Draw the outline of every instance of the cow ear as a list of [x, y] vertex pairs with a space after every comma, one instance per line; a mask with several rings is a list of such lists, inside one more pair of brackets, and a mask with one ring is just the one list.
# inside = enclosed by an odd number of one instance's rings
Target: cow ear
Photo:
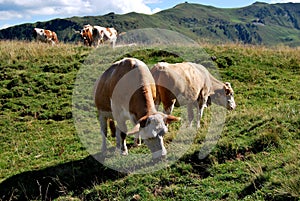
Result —
[[224, 85], [225, 94], [228, 95], [231, 93], [231, 84], [229, 82], [225, 82]]
[[138, 121], [141, 127], [142, 128], [146, 127], [149, 123], [147, 114], [146, 116], [143, 117]]
[[135, 125], [131, 130], [126, 133], [128, 135], [133, 135], [139, 132], [140, 127], [140, 123], [139, 123]]
[[164, 119], [165, 123], [168, 124], [174, 122], [182, 120], [180, 119], [182, 118], [170, 115], [166, 115], [166, 117]]
[[224, 90], [226, 95], [228, 95], [230, 92], [229, 88], [225, 85], [224, 86]]

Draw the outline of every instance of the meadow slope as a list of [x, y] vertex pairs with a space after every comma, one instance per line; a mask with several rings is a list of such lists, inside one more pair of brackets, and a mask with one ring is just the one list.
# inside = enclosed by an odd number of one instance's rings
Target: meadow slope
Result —
[[[193, 145], [186, 154], [173, 164], [156, 172], [145, 174], [125, 174], [110, 169], [97, 162], [87, 151], [76, 132], [72, 110], [72, 99], [76, 78], [83, 65], [89, 65], [87, 60], [93, 60], [90, 56], [94, 49], [75, 45], [63, 44], [54, 47], [32, 42], [8, 41], [0, 41], [0, 154], [0, 200], [207, 200], [300, 200], [300, 134], [300, 89], [300, 53], [299, 48], [252, 46], [246, 46], [238, 44], [231, 44], [216, 46], [206, 44], [202, 46], [208, 55], [215, 58], [214, 62], [222, 79], [231, 82], [235, 92], [236, 110], [227, 113], [225, 125], [221, 137], [211, 153], [200, 161], [198, 154], [204, 139], [209, 119], [209, 109], [204, 113], [203, 127], [198, 133]], [[97, 57], [101, 66], [108, 67], [117, 57], [132, 56], [141, 59], [151, 67], [157, 61], [177, 62], [183, 59], [158, 47], [145, 48], [137, 51], [124, 47], [123, 51], [104, 48], [98, 52]], [[201, 58], [197, 58], [198, 49], [193, 49], [193, 62], [201, 62]], [[131, 148], [128, 152], [138, 152], [147, 149], [143, 146], [138, 148]], [[180, 47], [175, 52], [186, 52], [188, 47]], [[89, 82], [96, 81], [94, 76]], [[176, 131], [176, 125], [170, 129]], [[119, 51], [125, 54], [118, 55]], [[131, 138], [128, 144], [132, 144]]]

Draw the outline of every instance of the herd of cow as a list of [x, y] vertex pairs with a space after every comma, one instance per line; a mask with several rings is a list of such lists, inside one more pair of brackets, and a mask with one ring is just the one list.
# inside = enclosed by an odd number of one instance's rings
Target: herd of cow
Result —
[[[167, 153], [163, 139], [164, 134], [168, 131], [168, 124], [181, 119], [171, 115], [174, 106], [180, 106], [187, 105], [189, 126], [192, 126], [193, 117], [193, 108], [197, 107], [197, 128], [200, 128], [200, 119], [203, 113], [204, 108], [213, 103], [217, 104], [231, 110], [235, 109], [236, 105], [234, 99], [232, 86], [227, 82], [223, 83], [212, 76], [206, 68], [198, 64], [187, 62], [172, 64], [161, 62], [157, 64], [150, 70], [144, 62], [134, 58], [125, 58], [116, 62], [106, 70], [96, 82], [94, 98], [98, 112], [100, 123], [102, 139], [102, 148], [101, 152], [105, 156], [107, 151], [106, 140], [108, 128], [108, 123], [113, 135], [115, 134], [117, 143], [116, 148], [124, 155], [128, 154], [126, 143], [126, 135], [135, 135], [136, 140], [141, 137], [152, 153], [152, 158], [157, 159], [164, 158]], [[126, 122], [128, 119], [134, 126], [129, 132], [127, 129]], [[158, 106], [162, 101], [164, 112], [158, 112]], [[114, 121], [118, 122], [115, 128]]]
[[[118, 34], [116, 30], [113, 28], [104, 27], [98, 26], [93, 26], [89, 24], [83, 26], [83, 27], [80, 31], [76, 31], [74, 32], [80, 34], [80, 35], [83, 40], [84, 45], [97, 47], [102, 44], [106, 41], [109, 41], [112, 46], [113, 47], [114, 47], [117, 39]], [[33, 32], [33, 36], [37, 42], [38, 41], [39, 41], [52, 44], [53, 45], [57, 44], [59, 41], [57, 35], [54, 31], [38, 28], [34, 28]]]
[[[231, 110], [235, 109], [236, 105], [234, 99], [232, 86], [227, 82], [223, 83], [212, 76], [206, 68], [199, 64], [187, 62], [174, 64], [163, 62], [156, 64], [151, 70], [140, 60], [133, 58], [125, 58], [116, 62], [105, 71], [98, 80], [95, 86], [94, 100], [98, 111], [100, 123], [102, 139], [102, 148], [101, 152], [105, 156], [107, 151], [106, 140], [108, 128], [108, 123], [112, 134], [116, 136], [117, 148], [123, 155], [128, 155], [128, 150], [126, 144], [126, 135], [135, 135], [135, 144], [141, 138], [151, 151], [153, 159], [164, 158], [167, 153], [163, 139], [164, 134], [168, 132], [168, 124], [175, 121], [179, 121], [181, 118], [170, 115], [174, 109], [172, 108], [187, 105], [189, 126], [191, 127], [194, 117], [193, 108], [196, 107], [197, 111], [197, 122], [196, 127], [200, 128], [200, 120], [203, 114], [204, 109], [213, 103], [217, 104]], [[88, 25], [83, 26], [81, 30], [75, 32], [80, 34], [83, 41], [84, 45], [97, 47], [108, 40], [114, 48], [117, 38], [117, 31], [113, 28], [108, 28], [97, 26]], [[36, 40], [57, 45], [58, 41], [56, 33], [52, 31], [38, 28], [34, 28], [33, 35]], [[129, 119], [134, 126], [130, 131], [127, 130], [126, 121]], [[164, 112], [158, 112], [158, 107], [162, 102]], [[117, 126], [113, 123], [117, 121]]]

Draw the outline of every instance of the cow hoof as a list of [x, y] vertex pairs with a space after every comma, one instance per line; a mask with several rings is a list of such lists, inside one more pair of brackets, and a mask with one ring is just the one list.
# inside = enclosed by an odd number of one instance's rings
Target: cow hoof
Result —
[[134, 143], [133, 147], [137, 147], [141, 146], [141, 143]]
[[126, 156], [128, 155], [128, 151], [121, 151], [121, 155]]
[[157, 158], [152, 158], [152, 162], [154, 163], [158, 163], [167, 161], [167, 159], [166, 155], [162, 155], [164, 156], [161, 156]]

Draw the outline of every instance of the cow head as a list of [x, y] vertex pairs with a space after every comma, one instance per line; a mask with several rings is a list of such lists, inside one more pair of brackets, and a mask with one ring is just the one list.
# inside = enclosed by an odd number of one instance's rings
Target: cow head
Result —
[[81, 37], [84, 41], [84, 45], [89, 46], [91, 46], [93, 41], [93, 37], [92, 32], [89, 27], [87, 27], [83, 28], [80, 32]]
[[145, 116], [140, 119], [136, 125], [131, 131], [127, 132], [127, 136], [128, 135], [134, 134], [138, 132], [152, 153], [152, 158], [154, 159], [163, 158], [167, 155], [167, 151], [164, 145], [163, 138], [164, 134], [168, 132], [168, 129], [166, 125], [172, 122], [181, 120], [180, 119], [180, 118], [170, 115], [168, 115], [158, 112], [157, 113], [150, 115]]
[[229, 110], [233, 110], [236, 108], [236, 104], [234, 98], [234, 92], [232, 88], [230, 83], [229, 82], [225, 82], [223, 88], [224, 89], [217, 90], [214, 94], [210, 95], [208, 102], [208, 106], [210, 103], [211, 102], [213, 102], [219, 105], [223, 106]]

